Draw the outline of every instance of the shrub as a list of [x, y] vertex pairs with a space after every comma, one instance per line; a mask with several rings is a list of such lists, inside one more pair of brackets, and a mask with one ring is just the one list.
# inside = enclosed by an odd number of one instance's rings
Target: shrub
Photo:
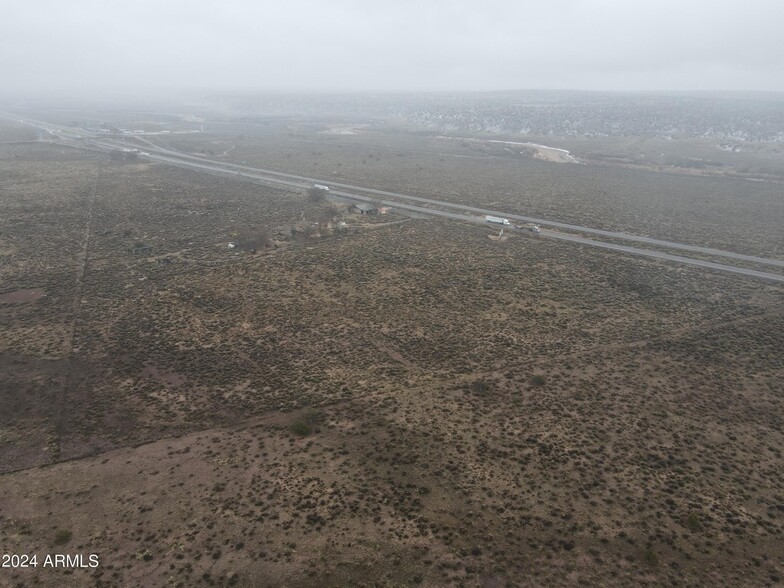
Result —
[[310, 435], [313, 431], [313, 426], [301, 419], [298, 419], [290, 425], [290, 429], [293, 434], [303, 437]]
[[252, 228], [245, 231], [241, 234], [237, 240], [237, 247], [241, 250], [251, 252], [255, 252], [266, 248], [271, 245], [271, 239], [268, 230], [264, 227], [259, 228]]
[[482, 380], [475, 380], [470, 386], [471, 392], [477, 395], [483, 395], [488, 392], [489, 388], [488, 383]]
[[322, 417], [321, 413], [312, 409], [308, 409], [301, 417], [292, 422], [289, 428], [292, 433], [299, 436], [304, 437], [314, 433], [318, 433], [319, 431], [318, 423], [321, 421]]
[[696, 513], [692, 512], [688, 515], [686, 522], [686, 527], [692, 531], [696, 531], [700, 530], [702, 526], [699, 517]]
[[545, 385], [546, 381], [543, 375], [534, 375], [531, 380], [531, 383], [535, 386], [540, 387]]
[[59, 530], [55, 533], [54, 540], [54, 545], [65, 545], [71, 540], [72, 536], [72, 532], [69, 530]]
[[308, 200], [311, 202], [316, 203], [324, 201], [326, 199], [326, 195], [325, 190], [320, 189], [315, 187], [311, 187], [307, 192]]

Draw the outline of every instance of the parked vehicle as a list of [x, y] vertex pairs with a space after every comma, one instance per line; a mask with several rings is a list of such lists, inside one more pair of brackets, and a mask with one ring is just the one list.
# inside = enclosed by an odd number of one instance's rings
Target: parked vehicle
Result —
[[510, 221], [508, 219], [489, 215], [486, 215], [485, 218], [486, 221], [491, 223], [504, 225], [506, 226], [510, 225]]
[[515, 228], [519, 230], [524, 230], [539, 234], [541, 231], [540, 226], [533, 223], [527, 223], [525, 224], [515, 224]]

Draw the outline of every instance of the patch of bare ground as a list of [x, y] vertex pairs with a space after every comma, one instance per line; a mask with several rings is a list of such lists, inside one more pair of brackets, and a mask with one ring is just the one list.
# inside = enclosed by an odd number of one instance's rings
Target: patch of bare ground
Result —
[[32, 289], [21, 289], [5, 293], [0, 295], [0, 303], [15, 304], [24, 303], [34, 301], [45, 295], [45, 290], [38, 288], [34, 288]]
[[175, 387], [183, 385], [186, 381], [184, 376], [177, 372], [167, 371], [169, 372], [163, 372], [153, 365], [147, 363], [141, 371], [141, 377], [149, 377], [165, 386], [171, 386]]

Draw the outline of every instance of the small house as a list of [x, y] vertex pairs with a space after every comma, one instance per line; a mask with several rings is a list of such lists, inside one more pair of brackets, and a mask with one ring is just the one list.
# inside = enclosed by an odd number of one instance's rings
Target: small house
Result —
[[370, 215], [378, 213], [378, 209], [371, 204], [363, 203], [359, 203], [351, 206], [349, 210], [352, 213], [364, 215]]

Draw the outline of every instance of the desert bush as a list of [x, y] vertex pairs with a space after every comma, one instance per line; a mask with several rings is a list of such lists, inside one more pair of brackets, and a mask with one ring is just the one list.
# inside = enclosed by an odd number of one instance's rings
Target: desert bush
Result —
[[318, 218], [318, 222], [324, 224], [328, 223], [334, 220], [340, 214], [338, 208], [333, 204], [327, 204], [319, 213]]
[[686, 520], [686, 527], [692, 531], [697, 531], [701, 529], [702, 525], [699, 517], [695, 512], [690, 512]]
[[303, 419], [296, 419], [290, 426], [291, 432], [298, 436], [302, 437], [310, 435], [313, 431], [313, 427]]
[[310, 409], [305, 412], [298, 418], [292, 422], [289, 428], [291, 432], [298, 436], [302, 437], [319, 432], [319, 428], [318, 424], [322, 421], [322, 414], [316, 410]]
[[65, 545], [71, 540], [72, 536], [72, 532], [69, 530], [63, 530], [61, 529], [56, 532], [54, 537], [54, 541], [53, 541], [55, 545]]
[[265, 227], [249, 229], [241, 234], [237, 240], [237, 247], [244, 251], [254, 252], [269, 247], [271, 240], [269, 232]]
[[307, 192], [307, 197], [310, 202], [317, 203], [322, 202], [326, 200], [326, 195], [324, 190], [315, 187], [311, 187]]
[[470, 389], [472, 393], [478, 395], [482, 395], [488, 392], [489, 386], [487, 382], [482, 380], [477, 380], [470, 384]]

